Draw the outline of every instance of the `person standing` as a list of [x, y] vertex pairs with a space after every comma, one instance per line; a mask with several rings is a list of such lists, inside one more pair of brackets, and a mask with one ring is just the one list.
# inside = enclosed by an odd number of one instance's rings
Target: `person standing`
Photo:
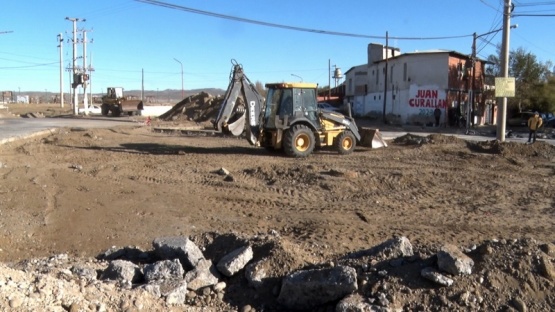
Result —
[[434, 111], [435, 122], [435, 126], [438, 127], [439, 127], [440, 123], [441, 111], [439, 107], [436, 107]]
[[542, 125], [543, 121], [538, 112], [536, 111], [533, 116], [528, 119], [528, 123], [529, 133], [528, 143], [535, 143], [536, 141], [537, 131]]

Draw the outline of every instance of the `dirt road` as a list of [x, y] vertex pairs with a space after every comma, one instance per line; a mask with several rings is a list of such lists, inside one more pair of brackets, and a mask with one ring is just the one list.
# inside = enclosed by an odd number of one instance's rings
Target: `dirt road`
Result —
[[[249, 146], [246, 141], [232, 138], [164, 134], [151, 132], [148, 127], [137, 126], [107, 129], [81, 130], [64, 129], [53, 135], [0, 146], [2, 196], [0, 200], [2, 211], [1, 228], [3, 232], [1, 260], [13, 260], [62, 252], [92, 256], [113, 245], [148, 245], [154, 237], [181, 234], [187, 235], [208, 231], [227, 232], [232, 231], [253, 234], [276, 230], [296, 242], [302, 242], [309, 246], [326, 246], [326, 253], [341, 253], [377, 243], [395, 235], [403, 235], [422, 243], [447, 242], [466, 244], [494, 237], [518, 237], [530, 235], [538, 239], [551, 240], [554, 224], [554, 148], [541, 142], [534, 145], [481, 143], [475, 144], [449, 137], [438, 136], [428, 144], [417, 145], [392, 144], [386, 149], [370, 150], [359, 148], [354, 154], [342, 157], [331, 151], [320, 151], [305, 160], [267, 154], [264, 150]], [[231, 179], [216, 173], [222, 168], [228, 169]]]

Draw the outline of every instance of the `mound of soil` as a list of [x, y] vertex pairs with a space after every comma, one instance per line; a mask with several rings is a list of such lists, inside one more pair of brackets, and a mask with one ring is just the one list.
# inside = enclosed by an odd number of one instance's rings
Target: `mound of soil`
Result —
[[205, 92], [200, 93], [186, 98], [172, 107], [169, 111], [157, 118], [163, 121], [184, 121], [182, 120], [198, 122], [204, 122], [212, 120], [216, 118], [221, 105], [223, 98], [219, 97], [215, 97]]

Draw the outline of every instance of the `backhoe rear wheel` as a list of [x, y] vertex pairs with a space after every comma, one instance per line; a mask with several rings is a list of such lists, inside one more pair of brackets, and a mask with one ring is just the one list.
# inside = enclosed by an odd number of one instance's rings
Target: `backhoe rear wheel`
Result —
[[311, 129], [304, 125], [295, 125], [288, 130], [285, 134], [284, 139], [284, 150], [286, 155], [294, 157], [306, 157], [312, 153], [314, 149], [315, 145], [315, 139], [314, 134]]
[[345, 155], [350, 154], [354, 151], [356, 144], [356, 139], [354, 135], [351, 131], [345, 131], [336, 137], [335, 146], [335, 147], [340, 154]]

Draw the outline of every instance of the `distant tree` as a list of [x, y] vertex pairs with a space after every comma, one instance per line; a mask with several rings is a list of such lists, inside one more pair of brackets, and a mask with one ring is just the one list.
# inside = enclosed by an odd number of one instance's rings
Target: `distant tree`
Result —
[[[548, 109], [547, 104], [547, 99], [549, 88], [543, 89], [553, 75], [550, 69], [553, 65], [550, 61], [543, 63], [538, 61], [536, 56], [530, 52], [528, 52], [523, 48], [519, 48], [510, 52], [509, 57], [509, 77], [515, 77], [515, 86], [516, 90], [514, 98], [508, 98], [508, 105], [511, 110], [520, 111], [526, 109], [532, 109], [543, 110]], [[498, 45], [498, 55], [490, 55], [487, 60], [493, 65], [486, 69], [486, 74], [498, 77], [502, 75], [501, 70], [501, 59], [500, 55], [501, 51]]]
[[548, 78], [547, 82], [534, 85], [532, 95], [530, 99], [532, 103], [531, 109], [540, 111], [545, 112], [551, 112], [555, 113], [555, 77], [554, 76]]
[[258, 92], [264, 97], [266, 97], [266, 92], [265, 87], [263, 83], [259, 81], [256, 81], [255, 83], [255, 87]]
[[319, 96], [328, 96], [330, 91], [330, 87], [328, 86], [322, 86], [317, 88], [317, 92]]

